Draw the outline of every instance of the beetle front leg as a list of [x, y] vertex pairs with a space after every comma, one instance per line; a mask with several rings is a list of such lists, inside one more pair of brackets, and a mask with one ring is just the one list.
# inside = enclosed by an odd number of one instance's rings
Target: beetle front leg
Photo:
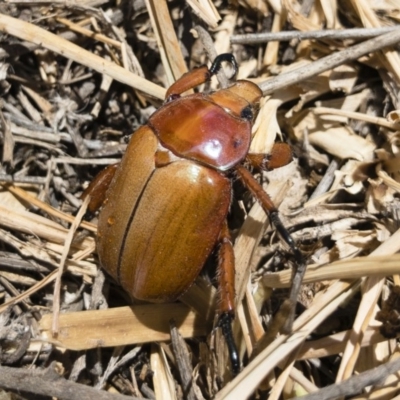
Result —
[[218, 324], [221, 328], [227, 344], [232, 367], [232, 371], [236, 376], [240, 371], [240, 362], [236, 345], [234, 339], [232, 329], [232, 320], [234, 319], [235, 297], [234, 282], [235, 284], [234, 254], [233, 247], [227, 222], [225, 221], [222, 228], [219, 240], [220, 244], [218, 255], [219, 256], [218, 271], [219, 303], [219, 315], [220, 315]]
[[178, 97], [183, 93], [200, 85], [210, 80], [212, 76], [216, 74], [220, 70], [222, 62], [228, 62], [233, 66], [235, 76], [238, 70], [238, 65], [233, 55], [229, 53], [224, 53], [217, 56], [212, 64], [209, 69], [207, 66], [200, 67], [186, 73], [174, 83], [169, 87], [166, 93], [166, 100], [169, 101], [174, 99]]
[[282, 167], [288, 164], [292, 161], [293, 157], [291, 148], [288, 144], [279, 142], [274, 144], [269, 154], [257, 153], [250, 153], [246, 156], [246, 160], [250, 165], [252, 167], [256, 169], [261, 170], [269, 171], [277, 168]]

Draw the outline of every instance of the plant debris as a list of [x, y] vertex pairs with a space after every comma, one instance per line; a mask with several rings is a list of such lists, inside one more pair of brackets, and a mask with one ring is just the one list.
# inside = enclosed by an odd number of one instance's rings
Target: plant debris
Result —
[[[274, 2], [210, 0], [182, 2], [159, 0], [109, 2], [105, 0], [55, 1], [5, 0], [0, 6], [0, 388], [23, 398], [39, 395], [62, 398], [226, 399], [265, 398], [270, 400], [296, 398], [309, 394], [320, 399], [344, 397], [355, 399], [394, 398], [399, 395], [398, 361], [400, 262], [400, 100], [399, 11], [395, 1], [352, 0], [348, 2], [283, 0]], [[253, 171], [273, 200], [308, 265], [295, 309], [287, 300], [295, 267], [292, 255], [261, 208], [238, 183], [234, 188], [229, 222], [235, 242], [237, 308], [234, 331], [244, 369], [233, 377], [224, 340], [214, 321], [217, 296], [214, 256], [193, 286], [177, 303], [147, 305], [132, 299], [99, 269], [95, 241], [97, 216], [89, 214], [80, 196], [98, 172], [121, 159], [130, 137], [163, 102], [167, 88], [183, 74], [225, 52], [233, 52], [240, 67], [238, 78], [257, 82], [264, 94], [253, 130], [252, 153], [268, 153], [276, 139], [290, 143], [296, 157], [290, 165], [268, 172]], [[213, 90], [229, 83], [230, 71], [226, 70], [201, 91]], [[291, 332], [281, 333], [290, 313], [296, 313]]]

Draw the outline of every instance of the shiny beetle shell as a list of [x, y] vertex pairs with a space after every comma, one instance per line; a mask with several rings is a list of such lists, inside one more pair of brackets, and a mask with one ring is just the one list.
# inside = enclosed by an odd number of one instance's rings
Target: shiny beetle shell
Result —
[[[151, 116], [148, 124], [134, 133], [123, 158], [108, 189], [105, 202], [99, 216], [97, 245], [101, 265], [135, 298], [155, 302], [171, 301], [180, 296], [194, 281], [215, 245], [228, 212], [231, 200], [231, 178], [224, 173], [242, 161], [246, 156], [250, 145], [253, 108], [261, 96], [258, 86], [246, 81], [240, 81], [230, 88], [217, 92], [215, 96], [199, 94], [187, 96], [169, 101]], [[156, 162], [159, 152], [171, 154], [170, 161], [160, 166]]]

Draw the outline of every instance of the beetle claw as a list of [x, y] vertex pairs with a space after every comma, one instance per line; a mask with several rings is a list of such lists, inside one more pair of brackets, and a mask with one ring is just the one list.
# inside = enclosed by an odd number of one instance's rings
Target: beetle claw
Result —
[[213, 75], [217, 74], [221, 68], [222, 62], [229, 62], [233, 68], [234, 72], [234, 73], [231, 79], [235, 77], [237, 74], [239, 68], [236, 60], [233, 54], [229, 53], [224, 53], [219, 55], [214, 59], [214, 60], [212, 64], [209, 69], [210, 74]]
[[229, 356], [231, 361], [232, 372], [235, 376], [239, 373], [241, 368], [237, 347], [234, 340], [232, 328], [233, 315], [229, 312], [225, 312], [221, 314], [218, 322], [218, 326], [220, 326], [223, 334], [225, 338], [226, 343], [228, 347]]

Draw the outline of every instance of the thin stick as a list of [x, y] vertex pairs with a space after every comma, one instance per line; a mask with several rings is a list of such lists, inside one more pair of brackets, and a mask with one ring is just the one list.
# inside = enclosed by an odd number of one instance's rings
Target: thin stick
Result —
[[173, 352], [177, 363], [177, 367], [181, 380], [184, 397], [188, 400], [195, 400], [200, 398], [199, 393], [196, 394], [196, 390], [199, 390], [193, 378], [193, 369], [191, 365], [190, 356], [187, 346], [179, 332], [176, 326], [175, 321], [172, 320], [170, 323], [172, 346]]
[[369, 53], [375, 52], [389, 46], [397, 44], [400, 40], [400, 29], [398, 28], [393, 31], [350, 47], [320, 59], [312, 63], [272, 78], [264, 82], [259, 85], [264, 95], [268, 95], [280, 89], [282, 89], [300, 82], [326, 71], [334, 68], [347, 62], [355, 60]]
[[233, 35], [230, 40], [232, 44], [258, 44], [273, 41], [289, 41], [293, 39], [301, 40], [314, 39], [362, 39], [374, 37], [397, 30], [399, 26], [391, 26], [393, 27], [371, 28], [338, 29], [305, 31], [303, 32], [297, 31], [266, 32], [251, 34]]
[[318, 197], [324, 194], [328, 191], [332, 184], [335, 178], [335, 172], [338, 168], [340, 163], [338, 159], [333, 159], [329, 165], [327, 169], [325, 174], [314, 191], [310, 197], [308, 201], [309, 201]]
[[69, 20], [65, 18], [57, 17], [56, 20], [61, 23], [63, 24], [73, 31], [94, 39], [107, 44], [114, 46], [118, 49], [121, 49], [122, 45], [120, 41], [110, 38], [102, 34], [98, 33], [74, 23]]
[[383, 383], [388, 376], [400, 371], [400, 359], [396, 359], [395, 361], [389, 362], [378, 367], [369, 370], [352, 377], [338, 384], [331, 385], [324, 388], [315, 393], [293, 399], [294, 400], [322, 400], [337, 399], [346, 396], [354, 395], [360, 393], [366, 387]]
[[332, 108], [326, 107], [317, 107], [313, 109], [313, 113], [317, 115], [327, 115], [327, 114], [343, 116], [343, 117], [355, 119], [366, 122], [378, 125], [379, 126], [394, 130], [399, 130], [400, 126], [398, 122], [393, 122], [389, 121], [385, 118], [368, 115], [364, 113]]
[[72, 400], [76, 399], [87, 400], [91, 399], [102, 400], [139, 400], [139, 397], [127, 396], [96, 389], [85, 385], [76, 383], [65, 379], [55, 372], [55, 364], [51, 364], [49, 368], [45, 370], [14, 368], [0, 366], [0, 387], [17, 392], [23, 392], [39, 394], [50, 397], [62, 398], [64, 400]]
[[[214, 61], [218, 54], [216, 52], [213, 40], [210, 34], [202, 26], [198, 25], [194, 27], [202, 43], [207, 54], [209, 60]], [[224, 72], [222, 68], [217, 73], [217, 78], [222, 88], [229, 86], [229, 81]]]
[[[19, 187], [12, 185], [7, 186], [7, 190], [19, 198], [44, 211], [50, 215], [73, 224], [74, 220], [75, 222], [75, 217], [69, 214], [63, 212], [55, 208], [33, 196], [26, 191]], [[95, 232], [97, 231], [97, 227], [91, 223], [86, 221], [82, 221], [80, 226], [90, 231]], [[0, 184], [0, 188], [5, 186]]]
[[44, 185], [46, 182], [46, 178], [38, 176], [26, 176], [14, 177], [13, 175], [5, 174], [0, 174], [0, 184], [3, 183], [22, 183], [32, 185]]
[[87, 209], [87, 206], [90, 200], [89, 196], [84, 201], [75, 218], [66, 236], [63, 250], [59, 264], [58, 274], [57, 275], [54, 288], [53, 303], [53, 315], [52, 332], [54, 336], [57, 336], [59, 331], [59, 323], [58, 319], [60, 310], [61, 284], [61, 280], [64, 270], [65, 265], [72, 242], [76, 231], [79, 227], [81, 221]]

